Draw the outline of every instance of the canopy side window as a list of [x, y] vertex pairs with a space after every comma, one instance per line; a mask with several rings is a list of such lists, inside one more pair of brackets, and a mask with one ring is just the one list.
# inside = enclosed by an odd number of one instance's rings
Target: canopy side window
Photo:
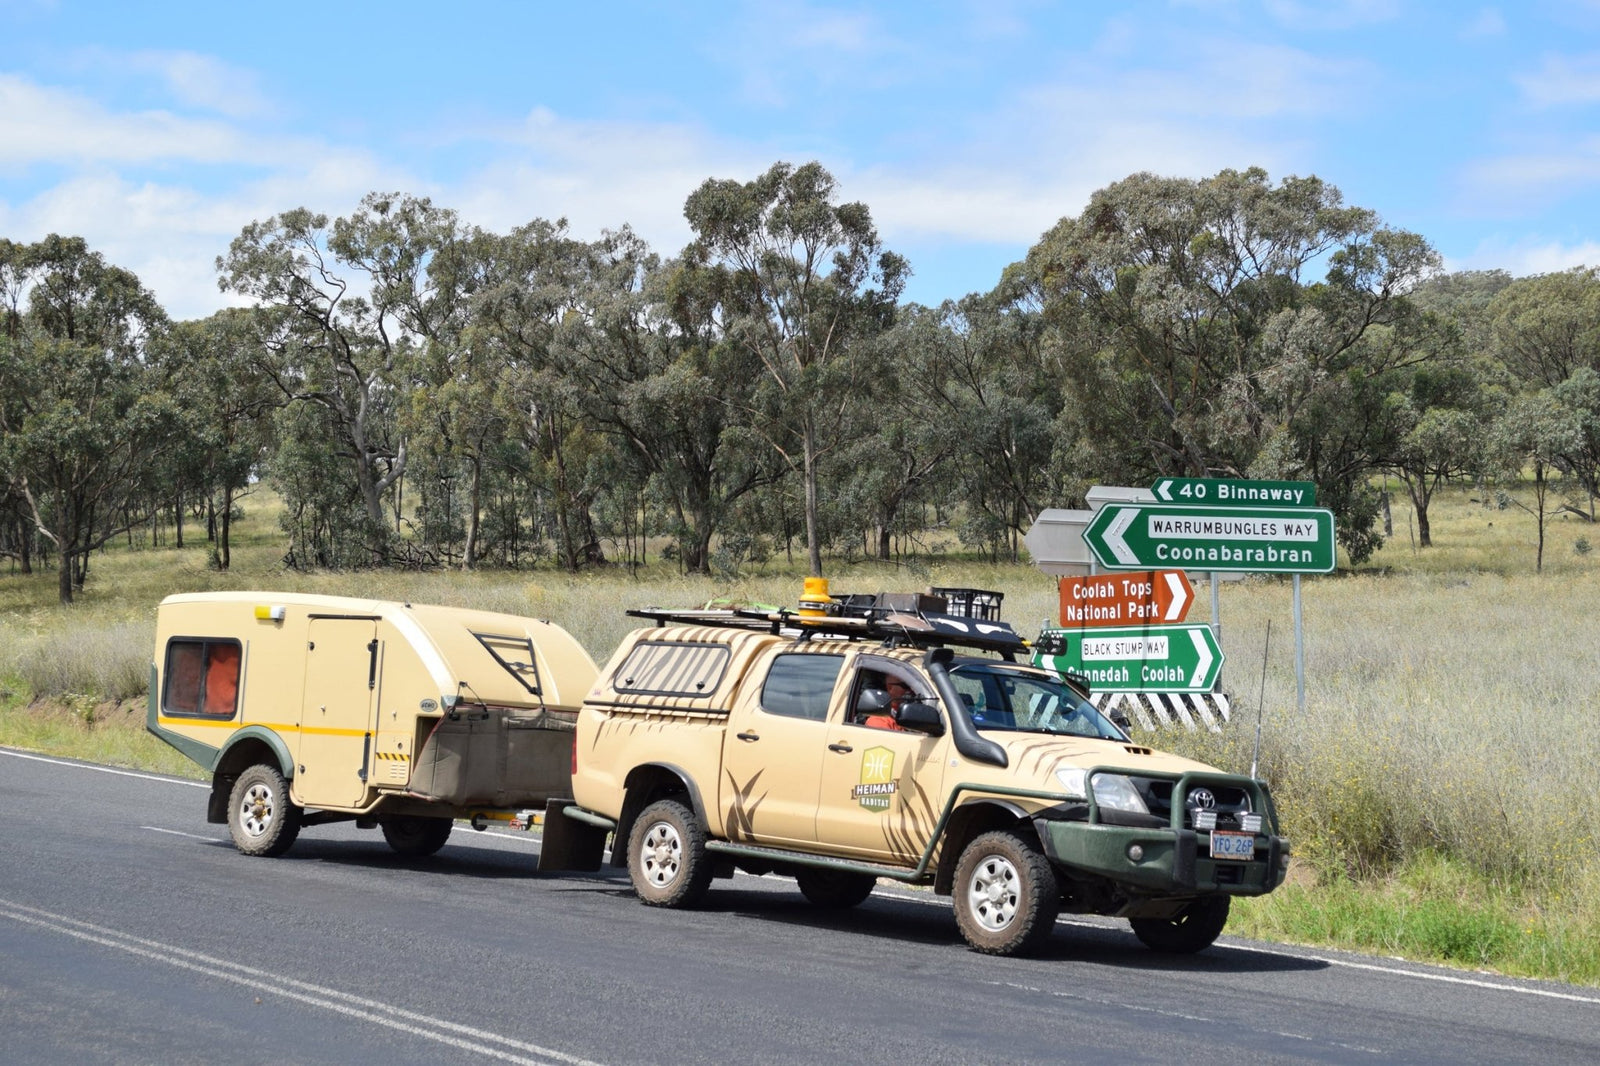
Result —
[[174, 638], [168, 642], [161, 707], [167, 715], [226, 719], [234, 717], [237, 709], [241, 673], [242, 647], [238, 641], [202, 638]]
[[637, 644], [614, 674], [613, 686], [618, 693], [691, 698], [708, 698], [716, 692], [729, 666], [732, 652], [725, 644], [667, 641], [650, 641]]

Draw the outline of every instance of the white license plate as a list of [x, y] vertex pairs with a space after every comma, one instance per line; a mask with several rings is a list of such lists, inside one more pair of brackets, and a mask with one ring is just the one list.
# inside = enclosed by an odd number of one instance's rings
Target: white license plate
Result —
[[1212, 859], [1243, 860], [1250, 860], [1254, 858], [1255, 838], [1253, 834], [1232, 832], [1213, 831], [1210, 835], [1210, 851]]

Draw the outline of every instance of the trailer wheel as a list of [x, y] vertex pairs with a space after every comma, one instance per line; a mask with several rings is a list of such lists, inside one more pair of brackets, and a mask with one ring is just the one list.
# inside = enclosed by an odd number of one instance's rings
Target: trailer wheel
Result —
[[1134, 933], [1147, 947], [1160, 952], [1176, 954], [1191, 954], [1209, 946], [1221, 935], [1229, 915], [1231, 899], [1228, 895], [1195, 899], [1181, 915], [1173, 919], [1143, 918], [1130, 918], [1130, 924]]
[[876, 878], [870, 875], [823, 868], [801, 868], [796, 870], [795, 875], [800, 891], [811, 904], [824, 909], [847, 909], [857, 906], [869, 897], [876, 883]]
[[958, 926], [971, 948], [989, 955], [1021, 955], [1035, 950], [1052, 933], [1060, 902], [1058, 885], [1053, 868], [1037, 846], [1012, 831], [992, 831], [978, 836], [962, 852], [955, 875], [954, 907]]
[[387, 844], [398, 854], [410, 858], [418, 858], [430, 856], [436, 853], [445, 845], [453, 828], [453, 820], [445, 817], [429, 817], [402, 815], [388, 815], [378, 820]]
[[271, 857], [283, 854], [295, 841], [301, 826], [302, 810], [290, 801], [287, 781], [274, 765], [257, 764], [248, 768], [238, 777], [230, 793], [228, 823], [237, 850], [246, 855]]
[[661, 800], [645, 808], [634, 823], [628, 846], [628, 866], [631, 880], [641, 901], [647, 905], [677, 908], [693, 907], [703, 898], [712, 878], [713, 868], [705, 853], [706, 830], [690, 808], [675, 800]]

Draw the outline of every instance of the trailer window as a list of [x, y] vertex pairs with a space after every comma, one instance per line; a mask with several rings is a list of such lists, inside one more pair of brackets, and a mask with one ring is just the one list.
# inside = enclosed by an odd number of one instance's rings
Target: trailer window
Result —
[[162, 706], [164, 713], [182, 716], [232, 718], [236, 711], [240, 676], [241, 646], [235, 641], [192, 639], [174, 639], [168, 645]]
[[541, 695], [534, 647], [531, 638], [524, 636], [501, 636], [474, 632], [476, 638], [502, 668], [522, 685], [531, 695]]

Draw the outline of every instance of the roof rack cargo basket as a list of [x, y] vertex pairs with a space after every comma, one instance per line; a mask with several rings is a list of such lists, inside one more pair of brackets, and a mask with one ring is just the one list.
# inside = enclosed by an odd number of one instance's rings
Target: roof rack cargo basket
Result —
[[955, 616], [992, 621], [999, 620], [1004, 593], [998, 591], [969, 588], [931, 587], [928, 592], [931, 596], [943, 598], [946, 602], [944, 613]]

